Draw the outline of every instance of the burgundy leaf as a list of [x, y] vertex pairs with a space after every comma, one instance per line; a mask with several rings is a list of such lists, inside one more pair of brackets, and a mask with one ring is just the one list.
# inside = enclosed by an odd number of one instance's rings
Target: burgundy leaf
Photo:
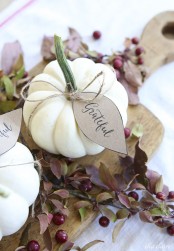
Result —
[[4, 72], [6, 75], [10, 74], [13, 68], [14, 63], [15, 64], [19, 57], [22, 53], [22, 49], [20, 44], [19, 41], [17, 41], [10, 43], [6, 43], [3, 47], [1, 56], [2, 68]]
[[130, 85], [134, 87], [137, 87], [142, 86], [142, 77], [141, 72], [137, 65], [136, 65], [129, 60], [125, 62], [124, 65], [125, 78], [129, 84]]
[[64, 199], [69, 197], [69, 191], [65, 189], [60, 189], [55, 191], [54, 190], [54, 194], [55, 194], [61, 197], [61, 198], [65, 198]]
[[96, 166], [90, 165], [91, 166], [86, 166], [86, 172], [90, 177], [91, 182], [96, 185], [104, 189], [108, 189], [108, 188], [101, 180], [99, 174], [99, 170]]
[[127, 185], [125, 180], [123, 176], [123, 174], [115, 174], [114, 176], [116, 180], [118, 187], [118, 191], [121, 191], [126, 189]]
[[119, 200], [121, 203], [122, 204], [126, 207], [129, 208], [131, 207], [131, 204], [128, 196], [122, 193], [119, 193], [118, 196]]
[[69, 49], [71, 51], [76, 52], [74, 53], [78, 52], [79, 48], [80, 48], [82, 39], [80, 35], [75, 29], [71, 28], [69, 28], [69, 34], [68, 38], [64, 43], [67, 49]]
[[140, 211], [139, 214], [140, 219], [144, 222], [151, 223], [153, 222], [153, 219], [149, 211]]
[[51, 221], [50, 218], [51, 217], [45, 214], [40, 214], [36, 217], [39, 219], [40, 227], [40, 234], [43, 234], [45, 232], [49, 225]]
[[69, 215], [69, 211], [68, 208], [64, 207], [63, 203], [62, 203], [58, 200], [54, 199], [50, 199], [50, 200], [56, 208], [56, 212], [57, 211], [67, 216]]
[[42, 57], [46, 60], [53, 60], [55, 59], [55, 55], [52, 50], [52, 49], [54, 45], [54, 38], [49, 36], [44, 36], [43, 41], [42, 39], [41, 51]]
[[48, 227], [44, 233], [43, 232], [43, 237], [44, 243], [46, 247], [46, 248], [48, 251], [52, 251], [53, 245], [52, 244], [52, 240]]
[[129, 84], [126, 79], [122, 77], [122, 78], [119, 79], [119, 80], [124, 87], [127, 92], [128, 96], [129, 105], [135, 105], [139, 104], [138, 89], [139, 88], [129, 85]]
[[53, 174], [59, 179], [61, 178], [61, 164], [59, 160], [55, 158], [52, 158], [50, 162], [50, 167]]
[[119, 192], [119, 188], [117, 184], [116, 180], [112, 174], [111, 174], [109, 169], [102, 163], [101, 163], [99, 168], [99, 172], [100, 178], [104, 184], [108, 186], [112, 191], [116, 191], [118, 190]]
[[50, 182], [47, 182], [43, 181], [44, 190], [48, 193], [50, 192], [53, 186], [54, 185]]

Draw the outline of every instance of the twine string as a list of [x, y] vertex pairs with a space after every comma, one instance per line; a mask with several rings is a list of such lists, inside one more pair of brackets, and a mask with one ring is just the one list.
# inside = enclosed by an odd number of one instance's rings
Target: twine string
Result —
[[[98, 73], [82, 90], [77, 90], [73, 92], [64, 92], [58, 88], [58, 87], [47, 81], [43, 80], [37, 80], [31, 81], [24, 86], [21, 91], [21, 96], [25, 101], [32, 102], [39, 102], [35, 107], [31, 113], [28, 120], [28, 123], [29, 135], [31, 130], [31, 122], [33, 117], [36, 113], [40, 107], [42, 105], [46, 102], [51, 99], [57, 98], [61, 96], [63, 96], [67, 98], [72, 101], [77, 100], [83, 101], [86, 102], [92, 101], [98, 97], [101, 93], [103, 89], [104, 83], [104, 72], [102, 71]], [[34, 99], [36, 100], [30, 99], [28, 98], [25, 93], [26, 93], [26, 89], [32, 84], [30, 83], [36, 83], [39, 82], [43, 82], [48, 84], [55, 88], [60, 93], [54, 94], [42, 99]], [[100, 77], [101, 76], [103, 76], [102, 83], [101, 81], [99, 89], [94, 97], [90, 99], [86, 99], [85, 97], [80, 96], [87, 88], [91, 86], [96, 79]], [[107, 91], [106, 89], [105, 93]]]

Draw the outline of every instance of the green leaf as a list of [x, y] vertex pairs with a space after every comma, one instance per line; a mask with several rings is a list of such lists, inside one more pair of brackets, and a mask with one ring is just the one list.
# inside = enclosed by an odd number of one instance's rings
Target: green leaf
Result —
[[153, 208], [149, 210], [150, 214], [153, 216], [160, 216], [165, 214], [165, 212], [162, 212], [164, 211], [160, 208]]
[[81, 222], [83, 222], [86, 215], [86, 208], [79, 208], [78, 210], [81, 218]]
[[143, 125], [139, 123], [138, 123], [136, 124], [135, 124], [131, 131], [131, 135], [137, 137], [137, 138], [141, 138], [143, 136], [144, 130]]
[[158, 179], [156, 184], [155, 187], [155, 193], [162, 192], [163, 190], [163, 186], [164, 186], [163, 182], [163, 178], [161, 174], [159, 178], [160, 179]]
[[99, 202], [105, 201], [109, 199], [113, 199], [112, 195], [111, 194], [107, 192], [103, 192], [103, 193], [98, 194], [96, 198], [96, 201]]
[[10, 111], [15, 109], [17, 102], [15, 101], [4, 101], [0, 102], [0, 114], [2, 114]]
[[99, 240], [96, 240], [92, 241], [87, 244], [83, 247], [82, 246], [81, 251], [85, 251], [95, 245], [99, 243], [104, 242], [104, 241]]
[[116, 214], [117, 219], [123, 219], [128, 218], [128, 217], [130, 214], [130, 212], [125, 208], [118, 210]]
[[15, 74], [15, 79], [18, 80], [23, 78], [25, 71], [25, 69], [23, 65]]
[[118, 221], [114, 228], [112, 235], [112, 241], [115, 242], [121, 230], [125, 223], [125, 219], [124, 221], [122, 220], [123, 221]]
[[106, 216], [110, 221], [115, 222], [117, 219], [116, 214], [110, 209], [105, 206], [101, 206], [99, 207], [101, 212], [102, 212], [102, 214]]
[[12, 99], [13, 97], [14, 91], [14, 87], [12, 82], [8, 76], [4, 75], [1, 79], [2, 82], [4, 86], [6, 94], [8, 99]]

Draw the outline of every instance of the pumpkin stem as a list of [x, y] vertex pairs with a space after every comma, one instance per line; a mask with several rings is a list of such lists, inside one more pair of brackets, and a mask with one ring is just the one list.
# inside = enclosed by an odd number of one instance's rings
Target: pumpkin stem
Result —
[[55, 48], [56, 58], [60, 67], [62, 71], [66, 82], [67, 88], [69, 92], [73, 92], [73, 91], [77, 90], [77, 85], [76, 87], [75, 79], [72, 72], [65, 55], [62, 41], [61, 37], [54, 35], [54, 42]]

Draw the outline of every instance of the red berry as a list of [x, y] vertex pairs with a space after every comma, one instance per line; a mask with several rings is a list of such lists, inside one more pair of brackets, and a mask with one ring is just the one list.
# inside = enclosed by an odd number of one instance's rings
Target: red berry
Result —
[[110, 221], [106, 216], [102, 216], [101, 218], [100, 216], [99, 223], [102, 227], [107, 227], [109, 225]]
[[27, 251], [39, 251], [40, 250], [40, 246], [38, 242], [34, 240], [32, 240], [28, 242], [27, 247]]
[[24, 78], [28, 77], [28, 73], [29, 72], [25, 71], [23, 77]]
[[138, 64], [141, 65], [145, 62], [144, 61], [142, 57], [139, 57], [137, 61]]
[[168, 195], [168, 199], [174, 199], [174, 191], [170, 191]]
[[65, 221], [65, 216], [63, 214], [57, 213], [53, 215], [53, 219], [52, 220], [55, 225], [62, 225]]
[[131, 40], [133, 44], [138, 44], [139, 43], [139, 39], [137, 37], [133, 37]]
[[137, 56], [141, 55], [144, 51], [145, 50], [141, 47], [137, 47], [135, 51], [135, 53]]
[[130, 129], [126, 127], [125, 129], [124, 127], [124, 131], [125, 137], [126, 138], [130, 137], [131, 131]]
[[93, 32], [93, 38], [97, 40], [97, 39], [101, 39], [100, 38], [102, 35], [103, 34], [99, 31], [97, 30]]
[[88, 178], [87, 180], [83, 180], [79, 186], [79, 189], [84, 192], [88, 192], [92, 190], [93, 186], [90, 180]]
[[121, 69], [123, 65], [123, 62], [121, 60], [116, 58], [113, 63], [113, 67], [116, 69]]
[[132, 191], [128, 193], [128, 196], [134, 198], [137, 202], [139, 198], [139, 197], [138, 193], [134, 191]]
[[123, 61], [123, 60], [122, 56], [118, 55], [115, 57], [115, 61], [117, 59], [121, 61]]
[[166, 195], [162, 192], [158, 192], [156, 195], [156, 198], [161, 200], [165, 200], [166, 199]]
[[58, 243], [63, 243], [67, 241], [68, 240], [68, 236], [66, 232], [63, 230], [58, 230], [55, 235], [55, 238]]
[[174, 225], [167, 227], [167, 233], [172, 236], [174, 236]]

